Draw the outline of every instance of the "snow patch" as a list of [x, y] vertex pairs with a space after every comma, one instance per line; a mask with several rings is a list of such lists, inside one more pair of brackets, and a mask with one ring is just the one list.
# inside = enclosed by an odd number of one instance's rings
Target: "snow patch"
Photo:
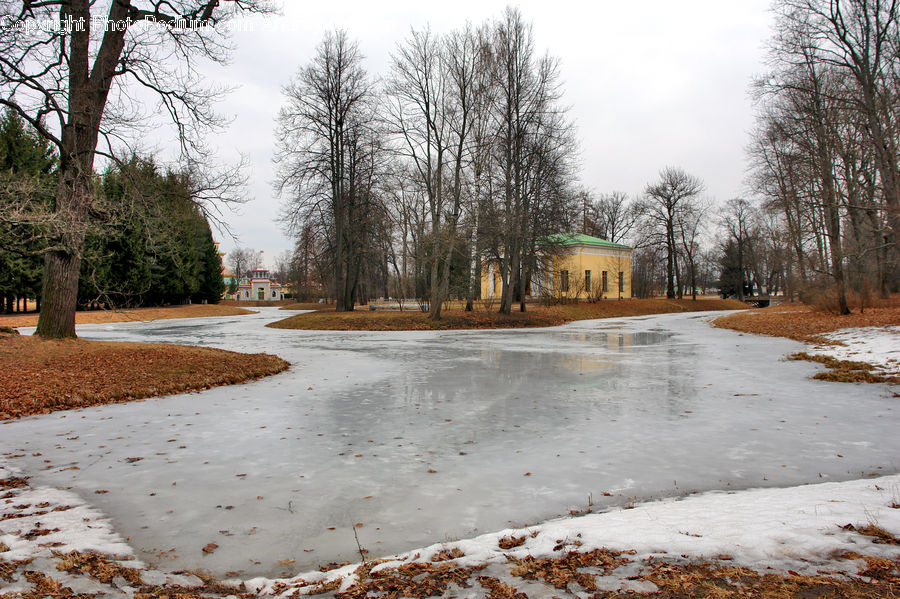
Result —
[[[505, 563], [508, 557], [556, 557], [573, 550], [584, 552], [600, 548], [635, 551], [634, 561], [654, 555], [680, 556], [693, 559], [727, 559], [757, 570], [792, 570], [813, 576], [826, 561], [832, 571], [857, 572], [853, 560], [834, 562], [833, 557], [852, 550], [895, 560], [900, 554], [900, 547], [878, 544], [846, 527], [876, 524], [896, 535], [900, 532], [900, 509], [892, 507], [900, 500], [900, 474], [881, 478], [776, 489], [757, 489], [735, 492], [711, 492], [680, 499], [668, 499], [604, 513], [561, 519], [522, 529], [508, 529], [465, 540], [437, 544], [393, 556], [371, 569], [371, 573], [409, 563], [427, 563], [439, 552], [456, 548], [465, 555], [454, 560], [460, 567]], [[287, 579], [256, 578], [245, 582], [249, 588], [268, 594], [312, 591], [321, 583], [340, 580], [342, 590], [354, 583], [358, 563], [325, 573], [311, 572]], [[508, 550], [501, 549], [498, 542], [505, 537], [524, 538], [521, 545]]]
[[[26, 487], [8, 491], [0, 502], [0, 541], [10, 549], [0, 554], [5, 560], [23, 560], [44, 557], [51, 557], [53, 552], [92, 551], [120, 557], [133, 558], [134, 554], [131, 548], [113, 529], [107, 518], [99, 511], [91, 507], [77, 495], [68, 491], [47, 487]], [[22, 476], [18, 470], [7, 466], [0, 468], [0, 480]]]
[[900, 374], [900, 326], [889, 326], [887, 327], [871, 327], [843, 329], [822, 336], [839, 344], [816, 346], [816, 353], [833, 357], [840, 360], [865, 362], [873, 365], [883, 370], [887, 374]]

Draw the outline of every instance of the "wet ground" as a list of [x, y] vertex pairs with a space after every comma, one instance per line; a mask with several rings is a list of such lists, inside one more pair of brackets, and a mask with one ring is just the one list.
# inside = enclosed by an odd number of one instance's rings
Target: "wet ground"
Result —
[[[849, 385], [810, 380], [818, 365], [782, 359], [802, 344], [710, 328], [705, 314], [668, 315], [575, 323], [550, 329], [441, 332], [322, 332], [269, 329], [262, 326], [287, 314], [265, 307], [255, 316], [81, 326], [79, 336], [96, 339], [198, 344], [248, 352], [275, 352], [294, 364], [288, 372], [253, 383], [140, 402], [61, 413], [0, 424], [0, 453], [22, 455], [10, 462], [32, 474], [34, 482], [70, 488], [112, 517], [114, 526], [149, 563], [166, 568], [202, 568], [217, 574], [282, 576], [330, 562], [358, 561], [360, 546], [370, 557], [565, 515], [569, 512], [705, 490], [794, 485], [899, 472], [896, 400], [883, 385]], [[212, 554], [201, 551], [211, 541], [219, 546]]]

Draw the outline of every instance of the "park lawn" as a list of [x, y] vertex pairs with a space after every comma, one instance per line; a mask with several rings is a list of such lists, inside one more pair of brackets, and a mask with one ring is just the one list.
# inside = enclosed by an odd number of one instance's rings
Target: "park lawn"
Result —
[[801, 342], [818, 343], [834, 343], [823, 338], [823, 334], [847, 328], [882, 327], [900, 324], [900, 298], [894, 298], [877, 307], [867, 307], [864, 311], [854, 310], [853, 314], [841, 316], [815, 307], [800, 303], [786, 304], [751, 310], [723, 316], [713, 321], [714, 326], [749, 333], [790, 338]]
[[[218, 304], [193, 304], [173, 306], [129, 309], [82, 311], [76, 312], [76, 324], [100, 324], [117, 322], [157, 320], [166, 319], [241, 315], [253, 313], [253, 311], [237, 307]], [[0, 315], [0, 327], [31, 327], [37, 325], [38, 313], [28, 313], [25, 314]]]
[[44, 340], [34, 336], [0, 334], [0, 420], [71, 409], [205, 389], [209, 387], [240, 383], [281, 372], [289, 368], [289, 363], [276, 356], [265, 354], [243, 354], [218, 349], [172, 345], [89, 341], [80, 339]]
[[[709, 299], [690, 299], [675, 300], [659, 299], [639, 299], [605, 300], [593, 303], [583, 302], [550, 306], [531, 306], [523, 313], [518, 311], [518, 305], [510, 315], [498, 314], [496, 302], [489, 311], [481, 306], [471, 313], [459, 309], [443, 310], [441, 320], [435, 321], [429, 318], [428, 314], [417, 310], [393, 311], [370, 311], [363, 308], [350, 312], [337, 313], [331, 306], [317, 311], [293, 316], [267, 325], [274, 328], [312, 330], [363, 330], [380, 331], [526, 328], [554, 326], [577, 320], [714, 310], [733, 310], [746, 308], [745, 304], [733, 300]], [[290, 306], [285, 309], [304, 309]]]
[[329, 311], [334, 311], [334, 304], [311, 302], [295, 302], [286, 304], [280, 307], [281, 310], [287, 310], [292, 311], [296, 310]]

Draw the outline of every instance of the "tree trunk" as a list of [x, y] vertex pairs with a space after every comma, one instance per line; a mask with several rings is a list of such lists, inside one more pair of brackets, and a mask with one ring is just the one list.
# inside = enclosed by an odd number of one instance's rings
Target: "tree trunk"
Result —
[[846, 284], [843, 265], [843, 255], [841, 243], [840, 222], [840, 217], [838, 213], [838, 207], [832, 203], [827, 203], [826, 208], [827, 212], [826, 225], [829, 242], [832, 266], [832, 275], [834, 279], [838, 296], [838, 310], [839, 314], [844, 315], [850, 314], [850, 310], [848, 304], [846, 290]]
[[432, 269], [430, 279], [430, 295], [429, 293], [430, 307], [429, 318], [435, 320], [439, 320], [441, 316], [441, 309], [443, 300], [440, 273], [441, 260], [440, 259], [440, 249], [436, 240], [433, 245], [434, 257], [432, 264]]
[[521, 293], [520, 308], [520, 312], [526, 312], [526, 291], [529, 287], [531, 279], [531, 275], [530, 271], [527, 271], [521, 284]]
[[74, 160], [62, 160], [61, 175], [56, 194], [56, 213], [68, 228], [57, 243], [63, 248], [45, 254], [44, 275], [42, 285], [42, 306], [35, 334], [45, 338], [75, 337], [75, 318], [82, 249], [88, 222], [87, 209], [93, 200], [93, 149], [84, 152], [83, 164], [75, 164]]
[[693, 259], [690, 259], [690, 277], [692, 293], [692, 297], [693, 301], [697, 300], [696, 270], [696, 268]]
[[674, 262], [674, 234], [671, 223], [667, 223], [666, 240], [667, 249], [666, 250], [667, 257], [666, 268], [666, 295], [668, 299], [675, 299], [674, 274], [675, 265]]
[[49, 252], [45, 257], [41, 310], [36, 332], [40, 337], [51, 338], [75, 337], [75, 308], [80, 270], [80, 256], [59, 252]]
[[509, 266], [508, 271], [504, 272], [501, 269], [501, 277], [502, 287], [500, 313], [510, 315], [513, 301], [513, 287], [515, 280], [515, 274], [518, 270], [520, 266], [518, 252], [518, 248], [514, 247], [512, 251], [508, 262]]

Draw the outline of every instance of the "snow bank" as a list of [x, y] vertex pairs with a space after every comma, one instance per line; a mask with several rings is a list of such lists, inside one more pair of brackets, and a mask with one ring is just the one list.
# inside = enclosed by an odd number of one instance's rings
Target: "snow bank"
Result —
[[[599, 514], [556, 520], [523, 529], [509, 529], [460, 541], [437, 544], [394, 556], [373, 568], [373, 572], [411, 562], [428, 562], [439, 551], [457, 548], [466, 555], [454, 560], [461, 566], [507, 562], [506, 557], [551, 557], [575, 549], [586, 551], [598, 548], [636, 551], [635, 559], [664, 554], [700, 559], [725, 559], [759, 570], [792, 570], [812, 575], [827, 562], [830, 570], [854, 573], [857, 569], [852, 560], [836, 562], [833, 557], [849, 551], [896, 559], [900, 552], [898, 547], [874, 542], [846, 525], [857, 527], [875, 524], [895, 534], [900, 533], [900, 493], [900, 474], [875, 479], [819, 484], [779, 489], [757, 489], [735, 492], [711, 492], [680, 499], [665, 500]], [[316, 584], [341, 579], [344, 590], [354, 582], [353, 574], [359, 563], [326, 573], [312, 572], [290, 579], [274, 580], [259, 578], [246, 581], [248, 588], [268, 592], [292, 592], [314, 589]], [[521, 545], [508, 550], [500, 549], [499, 540], [509, 537], [524, 538]]]
[[865, 362], [873, 365], [883, 370], [888, 374], [900, 374], [900, 326], [891, 326], [887, 327], [872, 327], [843, 329], [822, 336], [840, 345], [824, 345], [816, 347], [816, 353], [830, 356], [841, 360]]
[[[101, 512], [91, 507], [74, 493], [54, 488], [27, 486], [3, 492], [0, 502], [0, 542], [8, 547], [8, 551], [0, 553], [0, 558], [7, 560], [21, 560], [51, 556], [52, 552], [93, 551], [115, 556], [130, 558], [134, 556], [132, 549], [113, 529], [110, 523]], [[15, 468], [0, 466], [0, 479], [5, 480], [22, 476]]]

